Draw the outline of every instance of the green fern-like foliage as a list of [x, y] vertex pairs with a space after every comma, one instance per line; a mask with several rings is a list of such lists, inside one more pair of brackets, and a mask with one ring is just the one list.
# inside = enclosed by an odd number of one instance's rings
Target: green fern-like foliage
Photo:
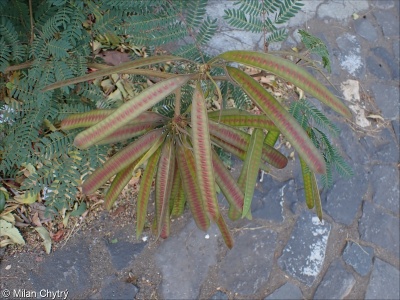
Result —
[[310, 52], [319, 56], [322, 60], [323, 67], [329, 72], [331, 72], [331, 67], [328, 50], [324, 42], [319, 38], [312, 35], [304, 30], [300, 30], [298, 31], [301, 36], [301, 40], [304, 45]]
[[267, 43], [279, 42], [283, 41], [287, 38], [288, 34], [287, 30], [278, 26], [287, 22], [296, 15], [303, 5], [300, 0], [282, 0], [270, 1], [266, 0], [262, 1], [254, 0], [239, 0], [233, 4], [238, 8], [226, 9], [224, 17], [231, 26], [248, 31], [265, 34]]
[[[43, 88], [53, 83], [86, 74], [88, 70], [88, 64], [94, 60], [93, 43], [95, 38], [114, 48], [123, 43], [133, 49], [145, 48], [144, 55], [152, 55], [158, 48], [195, 61], [203, 62], [208, 59], [200, 49], [209, 42], [217, 29], [216, 21], [206, 15], [207, 0], [185, 1], [116, 1], [50, 0], [32, 1], [31, 12], [26, 0], [5, 0], [0, 2], [0, 177], [18, 180], [21, 185], [20, 192], [42, 196], [48, 209], [55, 211], [71, 208], [80, 185], [89, 173], [103, 163], [108, 153], [106, 146], [95, 146], [88, 150], [77, 150], [72, 142], [79, 129], [64, 132], [57, 129], [57, 124], [70, 114], [81, 113], [97, 108], [115, 108], [126, 100], [126, 96], [114, 98], [104, 93], [99, 83], [83, 83], [73, 86], [67, 86], [55, 91], [41, 92]], [[168, 116], [174, 113], [174, 96], [170, 96], [152, 109]], [[132, 89], [133, 93], [140, 93], [147, 85], [146, 78], [138, 75], [130, 75], [129, 80], [134, 83]], [[193, 92], [192, 88], [188, 87], [182, 90], [182, 112], [189, 107]], [[160, 66], [164, 72], [181, 72], [179, 64]], [[21, 170], [27, 165], [33, 166], [34, 170], [26, 179]]]
[[301, 99], [292, 103], [289, 109], [289, 111], [309, 135], [314, 144], [322, 153], [326, 163], [326, 174], [321, 175], [321, 179], [324, 187], [328, 188], [332, 186], [333, 182], [333, 168], [337, 171], [339, 175], [347, 178], [353, 176], [353, 172], [350, 166], [346, 162], [338, 150], [330, 141], [328, 135], [335, 137], [339, 135], [339, 129], [319, 110], [310, 102], [305, 99]]

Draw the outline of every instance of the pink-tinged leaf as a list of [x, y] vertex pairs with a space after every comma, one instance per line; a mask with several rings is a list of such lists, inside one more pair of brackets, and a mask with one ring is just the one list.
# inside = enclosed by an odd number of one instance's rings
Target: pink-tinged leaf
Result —
[[186, 199], [194, 219], [198, 228], [206, 232], [210, 225], [210, 222], [205, 209], [202, 199], [196, 173], [195, 165], [195, 161], [192, 152], [188, 149], [184, 147], [181, 143], [178, 143], [177, 150], [177, 160], [180, 173], [181, 177], [182, 184]]
[[165, 141], [162, 150], [161, 155], [159, 160], [158, 169], [156, 176], [155, 199], [156, 215], [158, 230], [158, 234], [159, 236], [163, 230], [168, 230], [169, 226], [169, 220], [167, 223], [166, 218], [170, 219], [169, 218], [169, 201], [171, 193], [173, 173], [175, 169], [175, 147], [172, 140], [171, 136], [168, 136]]
[[263, 143], [265, 136], [262, 129], [255, 128], [250, 140], [249, 146], [248, 148], [244, 165], [248, 166], [247, 167], [246, 172], [246, 178], [244, 198], [244, 203], [243, 207], [242, 218], [248, 214], [251, 204], [253, 198], [254, 190], [257, 181], [258, 173], [258, 167], [260, 163], [261, 159]]
[[242, 191], [237, 184], [235, 180], [230, 173], [226, 168], [221, 160], [213, 150], [212, 160], [215, 174], [216, 181], [222, 192], [225, 196], [229, 204], [234, 206], [238, 210], [242, 211], [243, 207], [244, 195]]
[[96, 145], [111, 144], [116, 143], [122, 141], [124, 141], [131, 138], [139, 136], [156, 127], [161, 124], [159, 124], [151, 122], [146, 122], [144, 123], [128, 124], [118, 129], [102, 140], [95, 144], [98, 144]]
[[[92, 126], [98, 123], [103, 120], [114, 112], [115, 112], [115, 109], [97, 109], [84, 113], [72, 114], [62, 120], [60, 128], [63, 130], [69, 130], [77, 128], [88, 127]], [[166, 122], [169, 118], [155, 112], [145, 111], [137, 117], [128, 124], [147, 123], [145, 122], [152, 123], [162, 124]]]
[[132, 163], [139, 158], [159, 139], [163, 139], [164, 137], [162, 133], [164, 129], [157, 129], [152, 131], [141, 137], [123, 149], [118, 152], [104, 163], [104, 165], [95, 170], [85, 181], [82, 186], [82, 190], [84, 194], [92, 194], [110, 178]]
[[199, 83], [197, 83], [193, 96], [191, 115], [192, 137], [193, 150], [196, 164], [196, 172], [199, 183], [200, 191], [207, 212], [212, 220], [216, 222], [219, 217], [219, 212], [215, 186], [215, 180], [213, 170], [211, 144], [208, 123], [207, 109], [204, 96]]
[[[245, 150], [241, 149], [238, 148], [233, 145], [226, 142], [226, 141], [219, 138], [211, 134], [211, 139], [213, 143], [228, 152], [229, 152], [234, 155], [240, 159], [244, 161], [246, 156], [246, 154]], [[259, 168], [266, 171], [267, 172], [269, 171], [268, 167], [262, 163], [261, 162]]]
[[225, 116], [221, 116], [220, 118], [216, 117], [211, 117], [214, 121], [222, 123], [229, 126], [244, 127], [252, 127], [256, 128], [265, 129], [269, 131], [273, 130], [274, 131], [278, 130], [274, 124], [267, 116], [261, 115], [227, 115]]
[[222, 215], [220, 215], [219, 218], [216, 223], [217, 223], [218, 226], [222, 236], [226, 245], [231, 250], [234, 244], [234, 241], [230, 233], [229, 228], [228, 228]]
[[[209, 123], [210, 133], [214, 136], [222, 140], [223, 140], [237, 148], [246, 151], [248, 147], [250, 140], [250, 135], [246, 133], [241, 130], [234, 128], [224, 124], [214, 122], [210, 120]], [[273, 166], [279, 169], [286, 167], [287, 163], [287, 158], [282, 154], [271, 146], [264, 144], [262, 151], [262, 158], [267, 162]]]
[[172, 56], [153, 56], [151, 57], [143, 58], [128, 62], [117, 65], [119, 66], [109, 67], [101, 70], [82, 76], [73, 78], [52, 84], [43, 89], [43, 91], [47, 91], [66, 86], [95, 79], [113, 74], [122, 74], [132, 69], [135, 69], [153, 64], [163, 63], [164, 62], [178, 60], [184, 60], [178, 57]]
[[215, 119], [219, 119], [220, 117], [227, 116], [241, 116], [252, 115], [251, 113], [245, 110], [243, 110], [235, 108], [228, 108], [230, 109], [225, 109], [213, 111], [208, 112], [208, 117], [215, 120]]
[[190, 78], [190, 76], [183, 76], [165, 80], [151, 86], [135, 97], [122, 105], [113, 113], [100, 122], [78, 134], [75, 139], [74, 143], [78, 148], [85, 149], [108, 136], [115, 131], [128, 123], [169, 95], [176, 89], [185, 84]]
[[270, 118], [298, 152], [301, 157], [305, 160], [306, 164], [310, 167], [313, 172], [323, 174], [326, 170], [325, 162], [319, 150], [315, 147], [305, 131], [301, 127], [298, 123], [274, 97], [270, 94], [255, 80], [253, 78], [237, 68], [227, 67], [228, 72], [232, 79], [239, 84], [244, 91], [266, 115]]
[[304, 69], [293, 63], [288, 60], [266, 53], [247, 51], [230, 51], [222, 54], [217, 57], [228, 61], [232, 61], [249, 66], [261, 69], [272, 73], [292, 83], [330, 107], [337, 112], [349, 119], [351, 119], [352, 115], [349, 109], [324, 86], [316, 79]]
[[145, 169], [143, 175], [140, 185], [139, 192], [137, 200], [136, 215], [137, 222], [136, 223], [136, 233], [138, 239], [143, 230], [146, 218], [147, 212], [148, 201], [150, 197], [150, 195], [153, 179], [156, 173], [159, 159], [161, 152], [161, 146], [157, 150], [149, 159]]
[[114, 109], [97, 109], [88, 112], [82, 113], [73, 114], [68, 116], [64, 119], [62, 120], [60, 128], [63, 130], [69, 130], [77, 128], [86, 127], [92, 126], [92, 125], [96, 124], [104, 119], [115, 111]]
[[163, 223], [162, 228], [160, 233], [160, 237], [164, 239], [168, 238], [168, 237], [170, 234], [170, 221], [169, 212], [166, 213], [168, 214], [163, 221]]
[[115, 201], [120, 194], [121, 192], [124, 188], [129, 182], [133, 176], [134, 168], [135, 165], [138, 160], [136, 160], [136, 161], [127, 167], [125, 168], [117, 174], [112, 183], [105, 196], [105, 206], [107, 210], [110, 210]]

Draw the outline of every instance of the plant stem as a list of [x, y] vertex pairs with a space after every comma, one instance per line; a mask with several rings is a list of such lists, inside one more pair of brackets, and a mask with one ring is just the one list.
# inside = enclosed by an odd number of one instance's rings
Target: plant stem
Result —
[[31, 31], [30, 36], [30, 44], [32, 44], [34, 39], [34, 32], [33, 34], [34, 29], [33, 16], [32, 4], [32, 0], [29, 0], [29, 4], [30, 18]]

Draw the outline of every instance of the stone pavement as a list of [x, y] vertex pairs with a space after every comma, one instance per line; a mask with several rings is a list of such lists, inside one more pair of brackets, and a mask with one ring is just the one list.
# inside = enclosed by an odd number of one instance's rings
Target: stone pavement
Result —
[[[229, 224], [236, 240], [233, 250], [226, 249], [216, 228], [212, 227], [207, 233], [199, 231], [187, 214], [173, 223], [174, 232], [168, 240], [153, 242], [135, 240], [133, 226], [123, 227], [114, 224], [113, 237], [118, 237], [118, 243], [110, 243], [108, 239], [112, 222], [105, 212], [89, 232], [76, 234], [65, 247], [36, 262], [32, 256], [24, 255], [2, 258], [1, 267], [1, 289], [24, 289], [28, 291], [69, 291], [68, 298], [117, 299], [149, 298], [176, 299], [399, 299], [399, 59], [399, 1], [336, 0], [314, 1], [305, 1], [304, 11], [290, 22], [290, 38], [283, 45], [273, 46], [277, 49], [295, 46], [300, 41], [295, 29], [304, 28], [323, 39], [328, 44], [332, 63], [331, 81], [353, 112], [354, 123], [347, 123], [324, 106], [318, 106], [336, 122], [342, 132], [336, 142], [354, 169], [356, 175], [350, 179], [335, 178], [333, 188], [322, 192], [324, 219], [322, 223], [305, 207], [298, 161], [291, 161], [288, 170], [280, 171], [258, 183], [252, 208], [253, 221], [242, 220]], [[222, 19], [219, 33], [212, 41], [209, 51], [217, 53], [231, 49], [247, 49], [262, 50], [260, 35], [235, 31], [226, 27]], [[220, 17], [231, 3], [227, 1], [210, 1], [208, 11], [212, 17]]]

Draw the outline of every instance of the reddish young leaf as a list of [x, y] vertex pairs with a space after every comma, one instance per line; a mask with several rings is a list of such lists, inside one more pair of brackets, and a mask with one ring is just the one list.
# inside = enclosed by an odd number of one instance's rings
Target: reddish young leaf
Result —
[[141, 137], [117, 153], [105, 162], [103, 166], [98, 168], [86, 179], [82, 186], [82, 190], [84, 194], [91, 194], [93, 193], [110, 178], [117, 173], [139, 158], [159, 139], [163, 139], [164, 137], [162, 133], [164, 129], [157, 129], [152, 131]]
[[78, 148], [85, 149], [108, 136], [119, 128], [122, 127], [156, 104], [175, 90], [185, 84], [190, 78], [190, 76], [182, 76], [164, 80], [151, 86], [135, 97], [122, 105], [113, 113], [100, 122], [78, 134], [75, 139], [74, 143]]
[[193, 150], [196, 164], [196, 172], [199, 183], [200, 191], [207, 212], [212, 220], [216, 222], [219, 217], [219, 212], [215, 186], [215, 180], [213, 171], [212, 158], [210, 135], [209, 132], [207, 110], [204, 96], [199, 83], [197, 83], [193, 96], [191, 115], [192, 137]]
[[274, 97], [270, 94], [255, 80], [253, 78], [237, 68], [227, 67], [228, 72], [232, 79], [239, 84], [246, 93], [264, 113], [266, 113], [298, 152], [314, 173], [325, 173], [325, 162], [319, 150], [315, 147], [305, 131], [301, 127], [298, 123]]
[[352, 115], [349, 109], [324, 86], [304, 69], [293, 63], [288, 60], [270, 54], [250, 51], [228, 51], [218, 56], [217, 58], [221, 58], [228, 61], [232, 61], [249, 66], [261, 69], [272, 73], [292, 83], [330, 107], [350, 120]]
[[230, 205], [233, 205], [237, 209], [241, 211], [243, 208], [244, 195], [242, 191], [239, 187], [229, 171], [226, 168], [221, 160], [213, 150], [212, 158], [216, 181], [222, 192], [225, 196]]
[[[115, 112], [115, 109], [97, 109], [84, 113], [72, 114], [62, 120], [60, 128], [63, 130], [69, 130], [77, 128], [88, 127], [92, 126], [98, 123], [103, 120], [114, 112]], [[169, 118], [166, 117], [154, 112], [146, 111], [128, 123], [130, 124], [143, 123], [148, 122], [157, 123], [161, 124], [166, 122]]]
[[252, 127], [256, 128], [265, 129], [269, 131], [273, 130], [274, 131], [278, 130], [274, 124], [267, 116], [261, 115], [226, 115], [219, 118], [213, 116], [212, 119], [217, 122], [220, 122], [224, 124], [229, 126], [246, 127]]
[[[250, 135], [246, 133], [241, 130], [234, 128], [224, 124], [214, 122], [210, 120], [209, 124], [210, 132], [212, 135], [246, 152], [250, 141]], [[282, 154], [271, 146], [264, 144], [262, 150], [262, 158], [270, 164], [275, 167], [279, 169], [286, 167], [287, 163], [287, 158]], [[232, 152], [232, 154], [236, 154]]]
[[227, 170], [222, 161], [218, 156], [218, 154], [213, 151], [213, 156], [212, 156], [215, 175], [216, 181], [222, 192], [230, 205], [233, 205], [236, 209], [241, 210], [243, 209], [243, 203], [244, 195], [242, 191], [239, 187], [229, 171]]
[[206, 232], [210, 225], [209, 219], [207, 216], [203, 201], [202, 200], [197, 178], [195, 166], [195, 162], [193, 154], [190, 150], [186, 148], [179, 142], [177, 146], [177, 160], [180, 173], [183, 189], [192, 214], [198, 228]]
[[234, 242], [229, 230], [222, 215], [220, 215], [216, 223], [217, 223], [218, 226], [222, 236], [226, 245], [229, 249], [232, 249]]
[[139, 136], [156, 127], [160, 125], [160, 123], [146, 122], [142, 122], [144, 123], [129, 124], [122, 127], [118, 129], [102, 140], [96, 143], [97, 145], [110, 144], [116, 143], [118, 142], [127, 140], [131, 138]]

